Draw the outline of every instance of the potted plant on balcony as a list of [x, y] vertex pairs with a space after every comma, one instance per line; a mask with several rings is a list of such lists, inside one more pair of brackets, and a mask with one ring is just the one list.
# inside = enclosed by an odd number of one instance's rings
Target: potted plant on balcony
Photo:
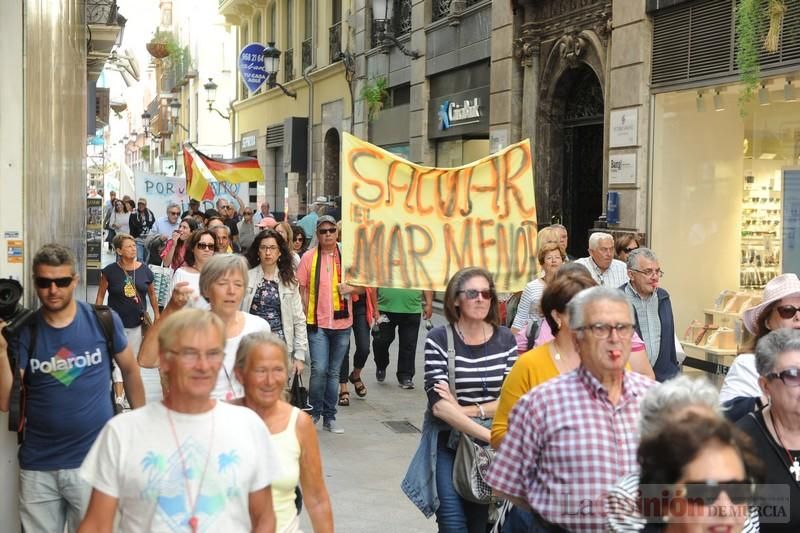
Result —
[[146, 47], [151, 56], [157, 59], [163, 59], [178, 52], [183, 52], [180, 46], [177, 42], [172, 32], [157, 29], [150, 41], [146, 45]]
[[365, 83], [361, 90], [360, 95], [365, 102], [368, 112], [368, 119], [373, 120], [380, 113], [389, 97], [388, 84], [386, 77], [381, 76], [375, 78]]

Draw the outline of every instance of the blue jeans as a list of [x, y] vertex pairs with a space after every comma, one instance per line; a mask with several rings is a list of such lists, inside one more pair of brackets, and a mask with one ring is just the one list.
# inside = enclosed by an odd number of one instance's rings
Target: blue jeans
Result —
[[444, 432], [439, 435], [437, 450], [436, 467], [436, 484], [439, 500], [439, 506], [436, 512], [439, 533], [485, 533], [487, 528], [488, 514], [488, 505], [477, 504], [465, 500], [459, 496], [454, 487], [452, 479], [453, 475], [453, 466], [456, 452], [446, 445], [447, 439], [442, 435], [450, 432]]
[[308, 329], [308, 339], [311, 362], [311, 374], [309, 388], [310, 403], [312, 407], [312, 419], [317, 420], [321, 415], [326, 422], [335, 420], [337, 410], [339, 374], [343, 359], [347, 354], [351, 332], [351, 328], [336, 330], [318, 327]]
[[529, 533], [532, 529], [534, 522], [534, 517], [531, 512], [515, 506], [511, 508], [511, 509], [506, 516], [506, 520], [503, 526], [502, 533]]
[[64, 532], [66, 523], [68, 533], [75, 533], [88, 507], [92, 487], [78, 476], [79, 468], [48, 471], [20, 470], [19, 512], [23, 531], [32, 533], [39, 532]]
[[149, 252], [143, 240], [138, 238], [135, 239], [137, 251], [137, 260], [145, 264], [148, 264]]

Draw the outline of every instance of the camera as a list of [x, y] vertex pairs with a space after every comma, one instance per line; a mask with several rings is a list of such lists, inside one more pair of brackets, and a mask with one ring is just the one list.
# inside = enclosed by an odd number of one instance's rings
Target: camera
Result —
[[34, 312], [23, 307], [20, 303], [23, 293], [23, 288], [21, 284], [13, 279], [0, 279], [0, 319], [4, 320], [7, 324], [3, 331], [4, 336], [8, 339], [15, 335], [21, 330], [34, 314]]

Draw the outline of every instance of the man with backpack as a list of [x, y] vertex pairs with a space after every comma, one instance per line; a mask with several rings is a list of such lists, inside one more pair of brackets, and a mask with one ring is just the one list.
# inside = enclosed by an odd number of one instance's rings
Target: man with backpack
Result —
[[[39, 249], [33, 260], [34, 286], [42, 307], [12, 341], [14, 360], [13, 370], [9, 356], [8, 341], [0, 334], [0, 412], [7, 411], [20, 398], [22, 444], [19, 450], [20, 476], [19, 508], [23, 530], [29, 533], [63, 531], [66, 523], [69, 532], [75, 532], [88, 505], [91, 487], [79, 478], [78, 470], [99, 432], [114, 413], [111, 392], [111, 372], [115, 361], [122, 373], [125, 391], [131, 406], [135, 408], [144, 405], [144, 392], [138, 366], [127, 341], [122, 323], [118, 315], [106, 307], [75, 301], [74, 292], [78, 282], [75, 257], [70, 250], [60, 244], [49, 244]], [[20, 391], [14, 382], [15, 372], [21, 379]], [[6, 325], [0, 320], [0, 333]]]

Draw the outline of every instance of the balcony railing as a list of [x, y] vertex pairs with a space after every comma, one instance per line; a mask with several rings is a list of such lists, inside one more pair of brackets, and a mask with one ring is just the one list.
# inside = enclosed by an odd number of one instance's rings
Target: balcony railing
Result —
[[435, 21], [439, 20], [448, 16], [450, 12], [450, 6], [452, 0], [434, 0], [432, 7], [432, 20]]
[[329, 28], [329, 61], [332, 63], [340, 59], [341, 47], [341, 22], [339, 22]]
[[302, 71], [305, 72], [305, 69], [312, 65], [312, 57], [313, 43], [311, 38], [302, 41], [301, 55]]
[[87, 24], [103, 24], [108, 25], [117, 24], [117, 5], [116, 0], [87, 0], [85, 10]]
[[409, 33], [412, 29], [412, 0], [394, 0], [394, 12], [398, 15], [394, 17], [395, 23], [394, 32], [397, 37]]
[[289, 48], [284, 53], [284, 83], [291, 82], [294, 78], [294, 68], [293, 49]]

